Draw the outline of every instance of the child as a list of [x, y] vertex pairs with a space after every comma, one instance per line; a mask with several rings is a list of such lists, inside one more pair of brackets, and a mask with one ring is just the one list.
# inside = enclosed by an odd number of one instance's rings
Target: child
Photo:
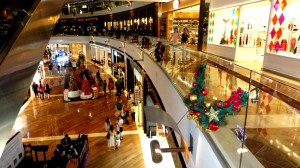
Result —
[[115, 137], [116, 141], [116, 149], [118, 149], [120, 145], [120, 132], [118, 130], [117, 133]]

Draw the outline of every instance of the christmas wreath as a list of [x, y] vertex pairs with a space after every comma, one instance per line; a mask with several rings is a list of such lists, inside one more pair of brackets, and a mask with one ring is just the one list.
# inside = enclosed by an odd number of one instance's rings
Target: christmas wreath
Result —
[[225, 101], [217, 100], [213, 100], [207, 107], [205, 103], [204, 98], [208, 93], [205, 87], [205, 74], [206, 64], [201, 64], [195, 69], [194, 76], [195, 79], [189, 94], [184, 97], [184, 104], [188, 107], [189, 111], [187, 118], [191, 120], [196, 120], [199, 124], [201, 126], [207, 131], [215, 131], [220, 127], [218, 126], [223, 126], [227, 124], [226, 116], [232, 115], [240, 111], [241, 107], [245, 107], [248, 100], [248, 92], [243, 91], [239, 86], [236, 91], [232, 91], [231, 96]]

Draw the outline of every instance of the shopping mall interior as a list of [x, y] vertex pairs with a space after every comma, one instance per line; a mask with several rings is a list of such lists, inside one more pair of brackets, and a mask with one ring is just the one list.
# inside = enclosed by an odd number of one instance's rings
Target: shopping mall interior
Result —
[[168, 167], [213, 168], [300, 168], [300, 138], [298, 127], [300, 104], [300, 76], [298, 72], [300, 65], [300, 17], [295, 14], [300, 7], [300, 0], [236, 0], [228, 1], [206, 0], [148, 0], [120, 1], [86, 0], [29, 0], [25, 2], [21, 0], [2, 0], [0, 6], [0, 168], [86, 167], [93, 168], [114, 167], [163, 168]]

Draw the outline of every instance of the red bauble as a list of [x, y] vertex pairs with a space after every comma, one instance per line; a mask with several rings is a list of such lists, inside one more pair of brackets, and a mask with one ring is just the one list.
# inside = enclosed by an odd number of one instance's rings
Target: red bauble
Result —
[[190, 109], [190, 114], [194, 114], [196, 112], [192, 109]]
[[197, 86], [197, 83], [194, 83], [192, 84], [194, 88], [195, 87]]
[[201, 92], [205, 97], [207, 94], [208, 93], [206, 89], [202, 89]]
[[208, 126], [211, 131], [214, 131], [218, 130], [219, 126], [217, 123], [211, 122], [211, 124], [210, 122]]
[[202, 109], [204, 110], [202, 111], [207, 112], [207, 108], [206, 107]]
[[198, 102], [194, 102], [193, 106], [194, 104], [194, 106], [198, 106]]
[[193, 93], [188, 93], [188, 96], [191, 96], [192, 94]]
[[217, 107], [220, 108], [221, 108], [222, 105], [221, 101], [217, 101], [216, 104]]
[[196, 111], [195, 114], [197, 117], [200, 117], [200, 112], [198, 111]]
[[230, 102], [226, 101], [224, 103], [224, 107], [227, 108], [228, 108], [230, 104], [228, 103]]

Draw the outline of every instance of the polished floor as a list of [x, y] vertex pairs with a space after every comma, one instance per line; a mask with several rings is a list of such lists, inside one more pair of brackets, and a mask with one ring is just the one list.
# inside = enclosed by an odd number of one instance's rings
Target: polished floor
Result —
[[[137, 129], [136, 123], [129, 118], [130, 124], [128, 125], [124, 124], [123, 128], [125, 131], [124, 140], [121, 141], [121, 147], [117, 150], [108, 150], [104, 124], [106, 117], [109, 117], [116, 128], [116, 119], [115, 115], [116, 109], [115, 105], [118, 99], [115, 93], [103, 95], [105, 94], [100, 91], [100, 97], [94, 100], [90, 100], [69, 102], [64, 102], [62, 93], [63, 87], [63, 75], [68, 72], [68, 70], [58, 73], [55, 69], [50, 77], [46, 68], [45, 69], [45, 77], [43, 79], [44, 84], [49, 83], [52, 89], [50, 99], [48, 99], [46, 95], [44, 101], [37, 97], [33, 97], [28, 101], [25, 109], [19, 113], [12, 133], [19, 130], [23, 135], [23, 141], [25, 144], [38, 145], [49, 145], [49, 149], [46, 153], [47, 160], [50, 160], [56, 145], [60, 143], [60, 139], [67, 133], [72, 139], [76, 139], [79, 134], [88, 134], [89, 142], [89, 154], [87, 167], [93, 168], [112, 167], [132, 167], [133, 165], [140, 168], [145, 167], [143, 155], [140, 143], [139, 133]], [[104, 72], [100, 74], [102, 78], [107, 80], [110, 76]], [[42, 153], [38, 153], [38, 161], [44, 161]], [[89, 68], [96, 72], [97, 67], [89, 64]], [[122, 99], [124, 104], [128, 104], [128, 101], [123, 94]], [[72, 166], [72, 161], [69, 166]], [[34, 155], [34, 160], [36, 160]]]
[[[63, 102], [62, 92], [63, 88], [63, 75], [68, 72], [67, 70], [60, 73], [55, 72], [50, 77], [45, 67], [45, 74], [44, 83], [50, 83], [53, 89], [52, 94], [50, 99], [41, 100], [37, 98], [33, 98], [28, 102], [28, 106], [19, 114], [13, 131], [20, 131], [24, 134], [23, 142], [35, 145], [47, 144], [51, 146], [47, 154], [47, 159], [51, 158], [53, 149], [66, 132], [70, 134], [72, 138], [76, 138], [80, 134], [88, 134], [90, 142], [90, 155], [88, 163], [88, 167], [131, 167], [131, 163], [140, 167], [146, 167], [145, 158], [141, 145], [142, 144], [139, 129], [134, 122], [129, 125], [125, 125], [125, 138], [122, 142], [120, 150], [114, 151], [107, 151], [104, 127], [105, 118], [109, 116], [114, 124], [115, 118], [114, 114], [116, 110], [115, 105], [117, 98], [113, 95], [104, 95], [100, 92], [100, 98], [95, 100], [80, 101], [67, 103]], [[281, 93], [290, 96], [298, 102], [300, 100], [296, 93], [287, 88], [279, 85], [271, 80], [276, 79], [290, 83], [297, 88], [300, 86], [298, 80], [290, 79], [268, 72], [272, 77], [269, 83], [264, 83], [265, 79], [260, 76], [254, 79], [271, 88], [276, 86], [276, 91], [273, 96], [263, 92], [258, 103], [249, 106], [249, 117], [247, 123], [247, 140], [245, 144], [252, 154], [266, 167], [297, 167], [299, 164], [299, 151], [300, 147], [298, 126], [298, 110], [279, 100], [277, 94]], [[216, 98], [221, 99], [227, 99], [230, 94], [232, 88], [239, 86], [246, 90], [249, 85], [225, 71], [220, 70], [211, 63], [206, 72], [206, 84], [211, 96], [207, 96], [209, 101]], [[189, 57], [185, 60], [179, 57], [182, 54], [178, 53], [176, 59], [161, 63], [169, 76], [177, 82], [183, 93], [188, 93], [191, 86], [183, 81], [187, 80], [189, 84], [193, 79], [193, 73], [198, 64], [193, 58]], [[244, 110], [237, 117], [232, 119], [226, 127], [231, 132], [238, 122], [233, 121], [238, 120], [246, 114]], [[97, 71], [98, 67], [90, 64], [89, 67], [94, 74]], [[219, 134], [214, 135], [225, 142], [230, 138], [225, 138]], [[105, 80], [109, 77], [108, 73], [104, 72], [100, 74]], [[249, 74], [241, 74], [246, 76]]]

